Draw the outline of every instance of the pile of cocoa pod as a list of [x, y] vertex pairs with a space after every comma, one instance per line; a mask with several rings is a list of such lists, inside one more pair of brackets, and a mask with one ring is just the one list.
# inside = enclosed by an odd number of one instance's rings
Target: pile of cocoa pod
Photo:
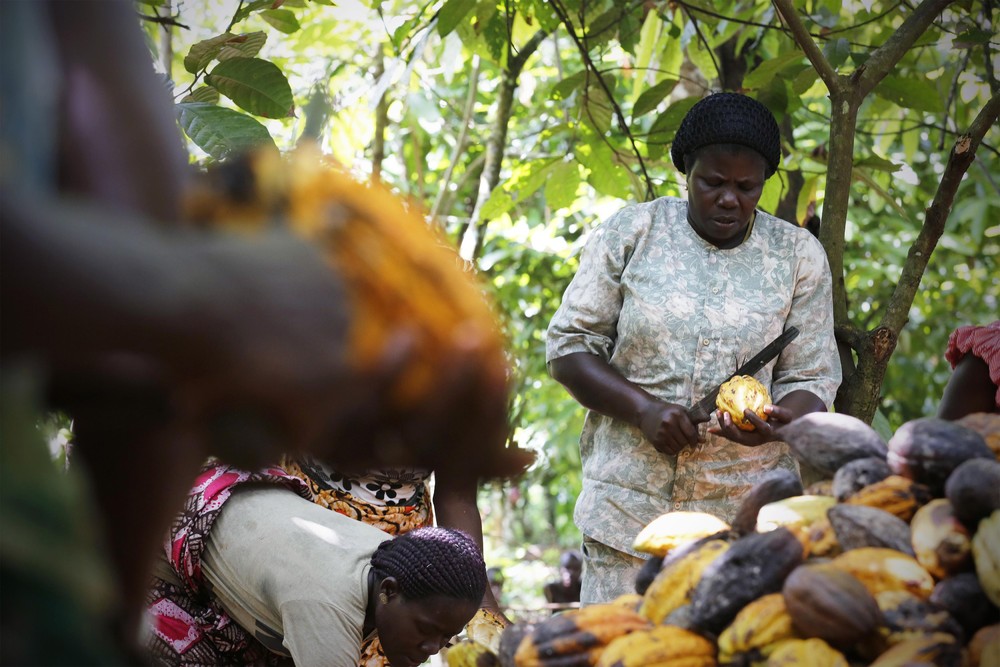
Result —
[[854, 417], [820, 412], [794, 421], [781, 432], [803, 469], [822, 478], [805, 488], [797, 475], [779, 470], [768, 475], [749, 492], [731, 525], [697, 512], [669, 512], [651, 523], [636, 537], [635, 550], [651, 555], [636, 582], [637, 592], [607, 603], [565, 612], [536, 624], [511, 624], [489, 645], [466, 640], [447, 652], [448, 667], [573, 667], [577, 666], [622, 667], [800, 666], [805, 667], [934, 665], [940, 667], [1000, 667], [1000, 415], [976, 414], [953, 423], [928, 417], [907, 422], [886, 442], [874, 429]]

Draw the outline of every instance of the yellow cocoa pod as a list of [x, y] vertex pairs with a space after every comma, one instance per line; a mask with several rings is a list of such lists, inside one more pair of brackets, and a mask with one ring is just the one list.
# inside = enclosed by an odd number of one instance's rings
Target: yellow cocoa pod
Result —
[[497, 655], [484, 645], [471, 641], [461, 641], [448, 648], [445, 656], [448, 667], [499, 667], [500, 663]]
[[600, 655], [611, 641], [627, 634], [650, 627], [649, 622], [634, 611], [620, 605], [607, 603], [589, 606], [564, 612], [539, 623], [519, 644], [514, 655], [515, 667], [543, 667], [558, 664], [594, 665]]
[[679, 627], [668, 625], [661, 625], [656, 627], [636, 631], [612, 641], [602, 653], [597, 663], [597, 667], [716, 667], [715, 646], [702, 636]]
[[767, 532], [780, 527], [788, 528], [799, 540], [805, 553], [809, 553], [809, 529], [815, 522], [826, 518], [827, 511], [838, 503], [834, 497], [822, 495], [799, 495], [764, 505], [758, 512], [756, 528], [758, 532]]
[[928, 502], [931, 498], [929, 489], [925, 486], [907, 478], [897, 475], [892, 475], [866, 486], [844, 499], [845, 504], [861, 505], [878, 508], [890, 513], [908, 523], [920, 507]]
[[984, 592], [994, 605], [1000, 606], [1000, 510], [994, 510], [990, 516], [980, 521], [972, 541], [972, 549], [976, 573]]
[[884, 591], [895, 590], [906, 590], [921, 599], [929, 599], [935, 584], [933, 577], [911, 556], [892, 549], [877, 547], [863, 547], [846, 551], [829, 562], [832, 566], [846, 571], [853, 575], [875, 596]]
[[799, 638], [794, 628], [782, 594], [778, 592], [762, 596], [739, 611], [733, 621], [718, 637], [719, 662], [723, 664], [742, 664], [758, 662], [764, 656], [766, 647], [782, 640]]
[[487, 647], [496, 654], [499, 650], [500, 640], [505, 627], [505, 623], [498, 614], [488, 608], [481, 608], [466, 625], [465, 631], [468, 639]]
[[639, 613], [653, 623], [658, 624], [677, 608], [689, 603], [691, 594], [698, 583], [705, 569], [729, 548], [729, 544], [721, 539], [713, 539], [706, 542], [661, 569], [644, 594]]
[[935, 633], [912, 638], [893, 645], [876, 659], [869, 667], [908, 667], [916, 665], [960, 665], [962, 648], [953, 635], [944, 633]]
[[717, 408], [730, 415], [735, 425], [741, 430], [750, 431], [755, 430], [755, 426], [745, 418], [744, 411], [748, 409], [762, 419], [767, 419], [763, 408], [771, 402], [771, 398], [766, 387], [752, 376], [742, 375], [731, 378], [721, 386], [716, 402]]
[[662, 514], [644, 527], [635, 538], [633, 548], [637, 551], [664, 558], [672, 549], [682, 545], [729, 529], [729, 524], [710, 514], [702, 512], [676, 511]]
[[971, 540], [970, 533], [955, 515], [950, 501], [945, 498], [938, 498], [931, 501], [919, 509], [914, 515], [910, 524], [911, 541], [917, 561], [938, 580], [970, 568], [972, 559]]
[[767, 667], [848, 667], [849, 664], [844, 655], [830, 646], [823, 640], [816, 638], [808, 639], [793, 639], [782, 641], [771, 651], [766, 663]]
[[815, 521], [806, 528], [807, 552], [807, 557], [833, 557], [840, 554], [843, 550], [828, 518], [823, 518]]

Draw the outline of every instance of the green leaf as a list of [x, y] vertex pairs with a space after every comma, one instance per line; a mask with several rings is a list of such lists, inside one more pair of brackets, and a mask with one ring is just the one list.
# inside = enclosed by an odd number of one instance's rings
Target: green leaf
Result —
[[912, 78], [907, 78], [890, 75], [884, 78], [874, 89], [875, 94], [902, 107], [932, 113], [940, 113], [944, 111], [942, 97], [934, 86], [924, 80]]
[[236, 57], [253, 57], [257, 55], [266, 42], [267, 36], [262, 30], [235, 36], [224, 44], [222, 46], [217, 56], [220, 61], [230, 59]]
[[828, 41], [824, 46], [823, 51], [826, 58], [834, 69], [838, 68], [846, 62], [851, 53], [849, 41], [845, 38], [836, 39]]
[[228, 97], [240, 107], [253, 114], [269, 118], [284, 118], [289, 116], [293, 109], [293, 98], [289, 83], [279, 68], [271, 62], [255, 58], [233, 58], [218, 64], [206, 78], [206, 82]]
[[281, 32], [288, 34], [298, 31], [301, 27], [297, 19], [291, 10], [283, 9], [271, 9], [260, 12], [260, 16], [270, 25]]
[[777, 57], [764, 60], [759, 66], [745, 76], [743, 83], [744, 88], [755, 89], [759, 88], [768, 84], [781, 74], [786, 67], [800, 63], [805, 57], [803, 53], [798, 51], [794, 51]]
[[514, 201], [510, 194], [504, 191], [502, 186], [497, 186], [493, 190], [480, 211], [480, 218], [484, 220], [492, 220], [512, 209], [514, 205]]
[[251, 13], [272, 7], [274, 4], [274, 0], [253, 0], [245, 4], [235, 13], [233, 24], [238, 23], [246, 19]]
[[782, 193], [785, 187], [781, 177], [781, 172], [766, 180], [762, 192], [761, 197], [758, 203], [758, 208], [767, 212], [773, 214], [777, 207], [780, 201]]
[[634, 79], [631, 99], [634, 104], [643, 91], [647, 78], [648, 70], [654, 50], [658, 44], [663, 26], [663, 21], [656, 12], [648, 12], [641, 29], [639, 43], [636, 49], [635, 63], [634, 67], [637, 74]]
[[794, 79], [792, 83], [792, 88], [796, 95], [801, 96], [812, 87], [819, 78], [818, 72], [810, 66], [802, 70]]
[[973, 28], [963, 32], [954, 38], [953, 43], [954, 47], [959, 48], [973, 48], [987, 44], [996, 36], [992, 32], [978, 28]]
[[612, 104], [603, 88], [595, 83], [587, 87], [585, 95], [580, 96], [579, 100], [580, 114], [581, 121], [602, 135], [610, 129], [613, 116], [613, 109]]
[[640, 95], [633, 108], [632, 113], [633, 118], [639, 116], [643, 115], [655, 109], [674, 89], [679, 82], [674, 79], [665, 79], [645, 91]]
[[446, 36], [454, 30], [458, 25], [476, 6], [478, 0], [448, 0], [439, 12], [437, 28], [438, 34], [442, 37]]
[[680, 36], [682, 32], [681, 28], [683, 24], [683, 16], [682, 12], [675, 12], [673, 21], [668, 28], [667, 35], [663, 49], [660, 55], [660, 71], [669, 76], [678, 77], [683, 61], [683, 55], [682, 42]]
[[234, 154], [261, 147], [269, 147], [277, 149], [267, 129], [254, 118], [233, 110], [206, 103], [181, 103], [176, 105], [179, 124], [190, 139], [203, 150], [214, 158], [221, 161]]
[[855, 167], [852, 171], [852, 178], [865, 184], [871, 193], [876, 194], [885, 203], [891, 206], [899, 215], [904, 220], [910, 220], [911, 217], [907, 211], [900, 206], [891, 195], [882, 188], [874, 178], [872, 174], [865, 169]]
[[624, 199], [632, 198], [633, 194], [631, 186], [632, 180], [628, 170], [618, 163], [610, 147], [605, 144], [600, 137], [593, 137], [592, 142], [579, 147], [576, 154], [581, 163], [590, 170], [586, 180], [598, 191], [603, 194]]
[[586, 24], [586, 39], [590, 48], [597, 44], [605, 43], [613, 37], [620, 22], [623, 12], [622, 8], [614, 6]]
[[195, 74], [199, 72], [209, 65], [218, 55], [224, 45], [235, 36], [231, 33], [226, 33], [198, 42], [192, 45], [184, 59], [184, 68], [190, 73]]
[[554, 211], [570, 206], [576, 201], [576, 194], [581, 180], [579, 166], [576, 162], [561, 161], [552, 168], [545, 186], [545, 196], [547, 204]]
[[569, 76], [564, 78], [553, 86], [551, 95], [553, 100], [564, 100], [569, 98], [582, 84], [587, 77], [587, 73], [584, 69]]
[[854, 167], [867, 167], [888, 173], [892, 173], [899, 170], [900, 166], [880, 156], [872, 154], [854, 162]]
[[220, 95], [217, 90], [209, 86], [198, 86], [192, 93], [180, 101], [183, 102], [200, 102], [212, 104], [217, 104], [220, 99]]
[[662, 156], [666, 148], [672, 142], [675, 133], [687, 111], [697, 102], [698, 98], [692, 96], [675, 102], [659, 115], [653, 123], [646, 138], [650, 157], [657, 159]]

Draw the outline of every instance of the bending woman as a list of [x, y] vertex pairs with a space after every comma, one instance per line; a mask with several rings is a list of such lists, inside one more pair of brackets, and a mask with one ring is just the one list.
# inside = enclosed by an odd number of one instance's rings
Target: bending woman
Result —
[[309, 501], [304, 483], [276, 468], [252, 473], [213, 464], [202, 473], [170, 535], [166, 553], [148, 600], [153, 629], [149, 644], [155, 662], [166, 665], [249, 664], [288, 664], [289, 659], [297, 666], [357, 667], [363, 643], [378, 636], [387, 659], [395, 667], [415, 667], [437, 652], [459, 633], [479, 608], [486, 586], [485, 566], [480, 551], [464, 532], [441, 528], [420, 528], [397, 538]]

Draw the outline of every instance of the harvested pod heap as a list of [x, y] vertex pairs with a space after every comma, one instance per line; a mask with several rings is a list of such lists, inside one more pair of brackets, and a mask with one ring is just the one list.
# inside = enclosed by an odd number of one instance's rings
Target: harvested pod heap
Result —
[[[844, 415], [826, 414], [815, 420], [816, 432], [799, 423], [787, 438], [799, 461], [827, 474], [831, 496], [808, 495], [778, 473], [761, 481], [748, 495], [733, 527], [721, 527], [713, 519], [700, 531], [690, 525], [691, 513], [681, 517], [663, 516], [646, 528], [635, 548], [650, 553], [657, 571], [641, 595], [556, 616], [531, 627], [510, 626], [503, 633], [517, 648], [497, 656], [502, 667], [552, 666], [659, 667], [893, 666], [988, 667], [1000, 664], [1000, 461], [979, 432], [956, 423], [924, 418], [906, 424], [886, 443], [867, 425]], [[997, 433], [1000, 414], [966, 421]], [[677, 529], [684, 535], [656, 534]]]

